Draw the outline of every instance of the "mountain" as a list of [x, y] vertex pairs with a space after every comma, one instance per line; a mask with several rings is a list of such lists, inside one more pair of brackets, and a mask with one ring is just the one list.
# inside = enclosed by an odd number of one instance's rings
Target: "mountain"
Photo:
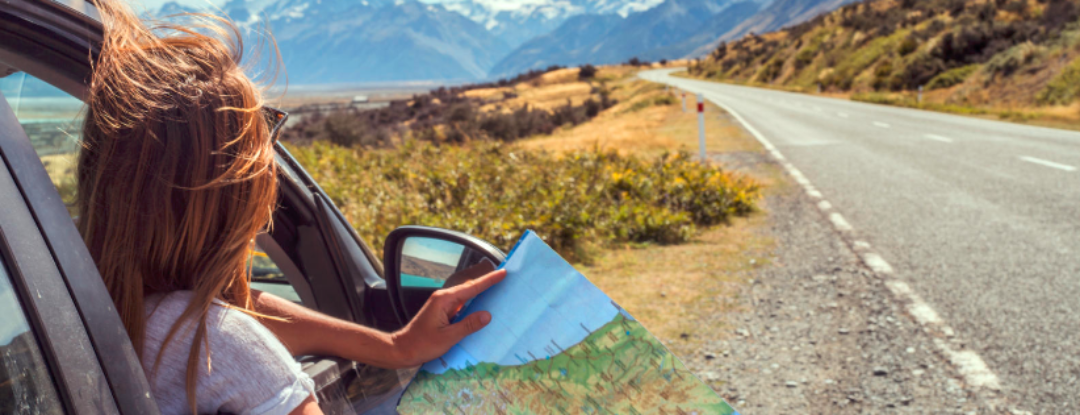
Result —
[[733, 25], [730, 21], [708, 26], [705, 33], [712, 38], [705, 42], [706, 37], [695, 37], [675, 47], [690, 50], [686, 54], [680, 56], [693, 57], [703, 56], [713, 49], [720, 43], [740, 38], [749, 33], [764, 33], [804, 22], [824, 13], [834, 10], [839, 7], [858, 0], [776, 0], [758, 13]]
[[734, 22], [750, 16], [759, 7], [732, 0], [668, 0], [648, 10], [628, 14], [625, 18], [609, 15], [582, 15], [566, 22], [550, 34], [538, 37], [520, 46], [492, 68], [492, 76], [505, 76], [553, 64], [576, 65], [584, 63], [605, 64], [621, 62], [635, 56], [647, 59], [675, 58], [681, 56], [667, 51], [665, 47], [678, 43], [701, 32], [703, 26], [712, 22], [719, 16], [727, 16]]
[[[332, 0], [281, 0], [260, 5], [238, 0], [231, 0], [221, 8], [250, 34], [269, 27], [278, 47], [291, 84], [314, 84], [424, 80], [472, 81], [486, 78], [489, 69], [511, 49], [507, 44], [480, 25], [458, 13], [450, 11], [439, 5], [424, 4], [413, 0], [378, 1]], [[163, 6], [158, 15], [185, 10], [183, 6], [170, 3]]]
[[[1080, 50], [1076, 47], [1080, 34], [1080, 0], [1060, 0], [1037, 4], [1024, 1], [992, 2], [977, 0], [930, 0], [916, 1], [872, 0], [841, 7], [837, 10], [780, 31], [745, 37], [716, 47], [705, 60], [690, 67], [691, 75], [734, 82], [775, 85], [797, 90], [814, 91], [820, 86], [824, 91], [851, 93], [853, 98], [887, 102], [891, 101], [965, 109], [970, 113], [979, 113], [970, 107], [1011, 110], [1047, 106], [1046, 113], [1075, 113], [1068, 106], [1080, 99]], [[924, 89], [923, 101], [915, 102], [916, 90]]]
[[453, 0], [441, 4], [449, 10], [460, 13], [480, 24], [514, 48], [533, 38], [551, 32], [571, 17], [582, 14], [619, 15], [624, 17], [630, 13], [647, 10], [663, 2], [663, 0], [523, 0], [517, 1], [495, 0]]

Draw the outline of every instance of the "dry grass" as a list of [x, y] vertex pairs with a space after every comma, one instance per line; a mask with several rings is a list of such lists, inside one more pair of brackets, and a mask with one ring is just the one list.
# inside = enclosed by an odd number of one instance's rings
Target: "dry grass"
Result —
[[[685, 150], [696, 153], [698, 148], [697, 117], [693, 95], [687, 94], [687, 111], [683, 113], [679, 99], [680, 91], [672, 90], [666, 93], [662, 88], [641, 80], [628, 80], [618, 85], [614, 96], [622, 102], [589, 122], [572, 128], [560, 130], [550, 136], [524, 141], [519, 145], [529, 149], [542, 149], [559, 152], [596, 148], [617, 150], [622, 153], [636, 153], [646, 155], [654, 155], [669, 151]], [[719, 117], [724, 112], [710, 102], [705, 108], [706, 128], [706, 148], [710, 151], [750, 151], [759, 149], [757, 143], [738, 126], [725, 117]], [[634, 112], [628, 112], [635, 103], [664, 95], [668, 94], [676, 97], [676, 104], [650, 106]]]
[[[695, 344], [694, 340], [702, 330], [715, 331], [718, 327], [701, 327], [698, 323], [714, 315], [732, 311], [737, 305], [737, 293], [746, 282], [742, 272], [762, 264], [767, 252], [775, 242], [757, 230], [766, 224], [767, 217], [760, 213], [747, 218], [735, 218], [731, 224], [710, 229], [688, 244], [669, 246], [628, 247], [603, 253], [595, 265], [583, 267], [582, 271], [593, 282], [638, 319], [668, 345], [678, 344], [692, 350]], [[683, 333], [690, 334], [689, 338], [681, 338]], [[755, 259], [756, 265], [751, 265], [750, 259]]]
[[[753, 258], [759, 267], [775, 242], [762, 231], [768, 220], [767, 214], [759, 212], [747, 218], [735, 218], [729, 224], [708, 229], [688, 244], [665, 246], [630, 246], [602, 251], [593, 264], [582, 268], [584, 274], [680, 355], [687, 356], [699, 347], [697, 334], [704, 330], [715, 331], [718, 327], [701, 327], [700, 323], [715, 315], [731, 311], [738, 303], [737, 292], [746, 284], [744, 271], [749, 270]], [[561, 153], [594, 148], [613, 149], [625, 154], [652, 156], [666, 151], [685, 150], [696, 153], [698, 148], [697, 121], [693, 96], [688, 94], [687, 112], [683, 112], [678, 99], [674, 105], [652, 105], [636, 111], [629, 110], [637, 103], [667, 94], [679, 97], [681, 90], [666, 91], [659, 85], [629, 78], [634, 72], [607, 67], [602, 69], [621, 76], [609, 84], [620, 103], [587, 123], [558, 131], [554, 134], [522, 141], [517, 145], [530, 149], [540, 149]], [[763, 152], [759, 143], [714, 105], [706, 104], [706, 145], [709, 152]], [[765, 186], [778, 182], [780, 172], [767, 170], [746, 173]]]

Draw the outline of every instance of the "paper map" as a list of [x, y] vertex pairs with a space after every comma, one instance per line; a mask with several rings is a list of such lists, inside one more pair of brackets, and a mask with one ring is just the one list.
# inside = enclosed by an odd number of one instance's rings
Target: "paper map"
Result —
[[737, 413], [708, 386], [699, 380], [647, 330], [530, 231], [521, 238], [501, 267], [509, 271], [506, 279], [476, 298], [458, 316], [465, 316], [482, 309], [492, 313], [492, 322], [481, 331], [468, 337], [439, 359], [425, 364], [403, 395], [398, 408], [401, 414], [721, 414]]

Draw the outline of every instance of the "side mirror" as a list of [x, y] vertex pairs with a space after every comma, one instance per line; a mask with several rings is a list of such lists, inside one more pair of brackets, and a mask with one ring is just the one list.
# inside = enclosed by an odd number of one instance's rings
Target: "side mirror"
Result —
[[394, 230], [388, 235], [384, 245], [384, 258], [385, 276], [392, 303], [399, 318], [405, 323], [412, 319], [431, 295], [438, 289], [454, 286], [492, 271], [505, 260], [506, 254], [491, 244], [467, 234], [443, 229], [419, 226], [405, 226]]

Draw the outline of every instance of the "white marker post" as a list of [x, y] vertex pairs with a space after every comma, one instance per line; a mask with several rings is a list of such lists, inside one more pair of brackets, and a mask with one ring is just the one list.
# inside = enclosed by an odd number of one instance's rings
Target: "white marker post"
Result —
[[923, 93], [923, 86], [919, 84], [918, 89], [917, 103], [920, 104], [922, 103]]
[[701, 160], [703, 163], [707, 162], [706, 155], [705, 129], [704, 106], [704, 95], [698, 92], [697, 97], [698, 125], [699, 127], [699, 149]]
[[686, 93], [684, 92], [681, 93], [682, 105], [682, 111], [685, 113], [687, 111], [686, 104]]

